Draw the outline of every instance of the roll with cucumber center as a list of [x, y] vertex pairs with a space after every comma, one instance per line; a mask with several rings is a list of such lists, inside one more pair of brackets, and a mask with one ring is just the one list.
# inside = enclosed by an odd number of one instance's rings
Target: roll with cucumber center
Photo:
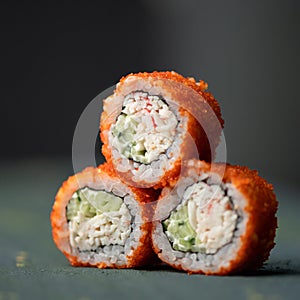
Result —
[[144, 188], [160, 188], [166, 185], [171, 180], [176, 180], [180, 172], [182, 162], [190, 158], [199, 158], [210, 161], [214, 155], [222, 131], [223, 121], [218, 103], [210, 93], [206, 92], [207, 84], [202, 81], [197, 82], [192, 78], [185, 78], [174, 72], [155, 72], [145, 73], [129, 74], [118, 83], [114, 94], [104, 100], [103, 111], [100, 124], [101, 136], [103, 144], [102, 151], [107, 161], [112, 163], [116, 171], [127, 184]]
[[258, 269], [268, 257], [270, 252], [273, 247], [277, 223], [276, 213], [278, 204], [272, 186], [259, 176], [256, 171], [252, 171], [245, 167], [234, 166], [222, 164], [211, 164], [191, 159], [187, 164], [183, 174], [175, 186], [163, 189], [162, 194], [157, 204], [152, 235], [154, 248], [160, 259], [174, 267], [192, 273], [197, 273], [223, 275], [248, 270]]
[[146, 203], [155, 199], [154, 191], [144, 191], [129, 187], [122, 183], [111, 170], [113, 169], [106, 164], [96, 168], [89, 168], [69, 178], [58, 191], [51, 215], [53, 239], [57, 246], [65, 255], [73, 266], [93, 266], [101, 268], [124, 268], [135, 267], [150, 263], [154, 255], [150, 242], [150, 235], [151, 225], [149, 218], [151, 218], [151, 211], [147, 207]]

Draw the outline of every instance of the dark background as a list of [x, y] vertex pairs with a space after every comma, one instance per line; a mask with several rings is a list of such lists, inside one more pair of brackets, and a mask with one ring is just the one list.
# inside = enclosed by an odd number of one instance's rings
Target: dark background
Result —
[[160, 70], [175, 70], [184, 75], [206, 80], [209, 84], [210, 90], [220, 102], [225, 122], [225, 132], [229, 162], [247, 165], [258, 170], [269, 180], [278, 179], [283, 182], [299, 183], [300, 166], [299, 117], [300, 108], [298, 92], [300, 63], [299, 24], [299, 1], [198, 1], [194, 0], [174, 1], [143, 0], [139, 1], [77, 1], [27, 2], [2, 1], [0, 9], [1, 35], [1, 142], [0, 153], [3, 160], [33, 159], [39, 157], [57, 158], [64, 157], [71, 162], [72, 139], [76, 123], [82, 111], [93, 98], [104, 89], [116, 83], [120, 77], [130, 72]]

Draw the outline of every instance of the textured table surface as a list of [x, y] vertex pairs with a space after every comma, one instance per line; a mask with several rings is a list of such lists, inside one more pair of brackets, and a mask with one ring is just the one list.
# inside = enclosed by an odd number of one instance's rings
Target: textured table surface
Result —
[[254, 273], [223, 277], [196, 275], [189, 275], [164, 267], [134, 270], [102, 270], [91, 268], [75, 268], [70, 266], [62, 254], [57, 250], [52, 241], [49, 215], [55, 194], [62, 181], [72, 174], [71, 164], [61, 159], [2, 162], [0, 172], [0, 201], [1, 205], [0, 214], [0, 300], [7, 299], [72, 299], [77, 300], [100, 299], [167, 299], [203, 298], [212, 299], [221, 297], [225, 299], [249, 299], [253, 300], [270, 299], [298, 299], [300, 292], [300, 237], [299, 233], [300, 225], [300, 187], [290, 186], [274, 183], [279, 202], [279, 228], [277, 232], [276, 245], [271, 254], [270, 258], [263, 268]]

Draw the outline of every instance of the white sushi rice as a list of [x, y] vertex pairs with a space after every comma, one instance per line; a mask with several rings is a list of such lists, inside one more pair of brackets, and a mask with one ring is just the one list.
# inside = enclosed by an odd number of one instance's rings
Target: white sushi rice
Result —
[[[241, 245], [240, 237], [244, 231], [248, 219], [248, 215], [244, 210], [245, 204], [245, 200], [232, 184], [226, 183], [220, 183], [219, 178], [215, 178], [215, 174], [204, 174], [200, 176], [194, 174], [189, 177], [183, 178], [179, 181], [175, 189], [171, 190], [165, 189], [163, 192], [164, 197], [158, 202], [155, 215], [155, 220], [161, 220], [155, 222], [153, 237], [153, 241], [156, 247], [161, 250], [160, 257], [173, 265], [182, 266], [183, 269], [193, 271], [216, 272], [223, 267], [226, 267], [232, 259], [236, 257], [237, 252]], [[194, 195], [199, 205], [197, 207], [194, 200], [195, 207], [190, 207], [190, 222], [194, 227], [201, 240], [204, 244], [203, 251], [195, 252], [186, 252], [174, 250], [170, 241], [165, 233], [161, 222], [170, 216], [171, 211], [178, 209], [183, 205], [188, 204], [194, 189], [198, 191]], [[214, 210], [212, 215], [208, 217], [207, 212], [209, 204], [215, 202], [210, 209]], [[199, 198], [199, 193], [202, 194]], [[227, 208], [230, 204], [230, 209]]]
[[[71, 254], [79, 258], [82, 263], [87, 263], [92, 264], [103, 263], [109, 265], [114, 264], [118, 266], [126, 265], [127, 261], [127, 256], [132, 256], [133, 252], [140, 244], [140, 239], [143, 234], [140, 227], [143, 223], [141, 208], [136, 200], [134, 195], [128, 187], [124, 185], [121, 181], [116, 179], [112, 180], [108, 177], [99, 181], [91, 183], [88, 187], [94, 190], [102, 190], [123, 198], [124, 202], [118, 212], [99, 218], [87, 220], [83, 221], [81, 229], [76, 228], [77, 223], [83, 217], [78, 215], [73, 223], [68, 225], [69, 241], [69, 245]], [[115, 234], [108, 240], [105, 239], [105, 234], [115, 230]], [[112, 221], [111, 217], [115, 218], [111, 225], [107, 222]], [[103, 229], [102, 222], [106, 222]], [[98, 224], [100, 230], [98, 232]]]

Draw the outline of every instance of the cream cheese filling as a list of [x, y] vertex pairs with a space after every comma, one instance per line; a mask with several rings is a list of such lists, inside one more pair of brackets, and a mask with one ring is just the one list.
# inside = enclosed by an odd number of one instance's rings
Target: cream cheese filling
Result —
[[237, 225], [238, 216], [229, 197], [225, 193], [224, 189], [217, 185], [209, 185], [204, 182], [198, 182], [188, 187], [184, 193], [182, 202], [164, 223], [165, 228], [165, 232], [169, 239], [173, 244], [174, 249], [184, 251], [201, 252], [207, 254], [214, 254], [222, 247], [231, 242]]
[[69, 238], [71, 246], [82, 251], [90, 251], [109, 245], [119, 245], [123, 246], [131, 233], [131, 214], [122, 199], [110, 193], [103, 191], [96, 191], [88, 188], [85, 188], [74, 193], [67, 208], [67, 216], [69, 220], [68, 224], [69, 230]]
[[155, 95], [149, 95], [148, 93], [136, 91], [126, 96], [123, 103], [123, 108], [121, 113], [117, 119], [116, 124], [112, 125], [111, 129], [113, 137], [112, 146], [118, 150], [124, 156], [137, 162], [148, 164], [159, 158], [159, 155], [165, 153], [168, 148], [172, 145], [175, 137], [178, 121], [174, 113], [170, 110], [168, 105], [159, 97]]

